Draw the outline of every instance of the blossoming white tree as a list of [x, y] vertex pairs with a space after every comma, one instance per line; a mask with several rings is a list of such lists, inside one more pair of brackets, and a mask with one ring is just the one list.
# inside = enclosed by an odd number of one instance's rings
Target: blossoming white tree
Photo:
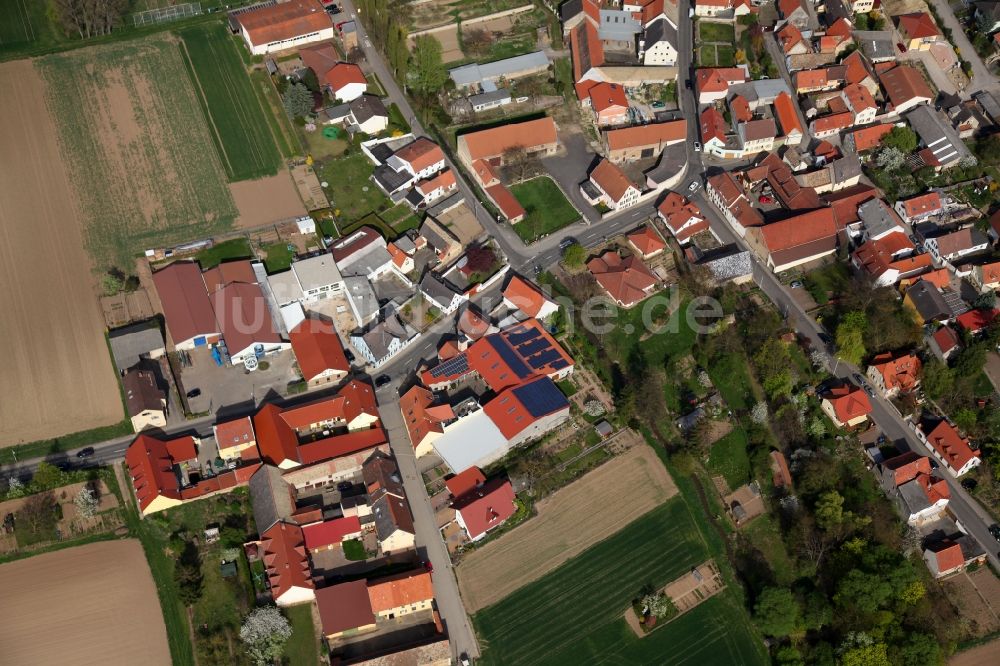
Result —
[[291, 635], [292, 630], [288, 621], [276, 606], [265, 606], [254, 610], [246, 617], [240, 631], [240, 639], [246, 644], [248, 654], [257, 666], [264, 666], [272, 664], [281, 657], [285, 644]]

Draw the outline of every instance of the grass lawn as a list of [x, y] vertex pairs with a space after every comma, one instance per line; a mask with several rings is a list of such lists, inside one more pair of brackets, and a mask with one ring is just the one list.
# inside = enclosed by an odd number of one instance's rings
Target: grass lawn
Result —
[[730, 24], [701, 21], [699, 24], [699, 33], [701, 41], [710, 42], [722, 42], [730, 44], [735, 43], [735, 36], [734, 27]]
[[836, 262], [817, 269], [807, 274], [804, 279], [805, 286], [818, 305], [825, 305], [829, 299], [829, 294], [842, 292], [849, 288], [851, 275], [846, 265]]
[[594, 546], [536, 582], [475, 615], [473, 621], [484, 648], [482, 664], [569, 664], [592, 663], [627, 664], [710, 663], [754, 664], [763, 662], [761, 651], [750, 634], [747, 619], [735, 599], [729, 593], [716, 598], [641, 640], [630, 631], [620, 615], [645, 583], [661, 586], [710, 556], [684, 498], [676, 498], [641, 517], [610, 538]]
[[300, 139], [306, 148], [306, 152], [316, 160], [339, 159], [350, 146], [343, 133], [334, 138], [329, 138], [324, 135], [321, 128], [313, 132], [307, 132], [302, 128], [296, 128]]
[[183, 28], [179, 33], [183, 40], [190, 74], [209, 124], [210, 132], [228, 176], [233, 182], [276, 174], [281, 158], [265, 114], [270, 113], [270, 109], [262, 105], [226, 27], [219, 22]]
[[550, 177], [542, 176], [511, 186], [511, 191], [524, 208], [527, 214], [524, 220], [512, 226], [521, 239], [529, 243], [579, 220], [581, 216]]
[[730, 67], [735, 65], [735, 50], [734, 46], [718, 45], [716, 47], [717, 60], [719, 67]]
[[362, 153], [358, 152], [336, 160], [325, 160], [315, 166], [321, 182], [326, 182], [330, 185], [326, 190], [332, 206], [341, 220], [340, 226], [344, 227], [372, 212], [379, 212], [388, 206], [389, 202], [380, 189], [370, 179], [375, 167]]
[[713, 382], [731, 409], [736, 410], [747, 410], [755, 401], [748, 369], [749, 360], [741, 353], [732, 353], [722, 358], [707, 370]]
[[394, 103], [389, 105], [387, 110], [389, 115], [389, 125], [388, 129], [390, 133], [397, 130], [404, 134], [410, 133], [412, 131], [410, 126], [403, 114], [397, 105]]
[[703, 45], [698, 48], [698, 65], [704, 67], [715, 67], [718, 63], [716, 55], [716, 47], [713, 45]]
[[359, 561], [365, 560], [368, 557], [363, 544], [359, 539], [350, 539], [342, 542], [342, 545], [345, 557], [350, 560]]
[[737, 428], [712, 445], [707, 466], [710, 473], [722, 475], [732, 490], [750, 481], [750, 462], [747, 452], [747, 440], [744, 432], [741, 428]]
[[195, 258], [204, 270], [214, 267], [224, 261], [236, 259], [246, 259], [252, 256], [248, 239], [241, 237], [219, 243], [197, 253]]
[[279, 242], [262, 248], [266, 255], [264, 262], [266, 270], [270, 274], [281, 272], [290, 268], [294, 254], [294, 250], [290, 249], [288, 243]]
[[786, 548], [777, 522], [771, 514], [763, 514], [741, 529], [742, 534], [762, 553], [769, 564], [776, 583], [781, 586], [787, 586], [792, 584], [799, 574], [795, 571], [795, 565]]
[[292, 627], [292, 634], [285, 646], [284, 656], [289, 664], [296, 666], [314, 666], [319, 663], [318, 648], [318, 642], [313, 621], [311, 604], [302, 604], [283, 609]]
[[558, 381], [557, 384], [561, 391], [568, 397], [571, 397], [578, 391], [574, 383], [568, 380]]

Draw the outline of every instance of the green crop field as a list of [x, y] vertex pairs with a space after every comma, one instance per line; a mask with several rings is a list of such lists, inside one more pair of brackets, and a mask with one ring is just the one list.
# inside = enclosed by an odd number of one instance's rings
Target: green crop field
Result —
[[0, 51], [35, 45], [41, 45], [57, 41], [58, 37], [46, 13], [47, 3], [40, 0], [0, 0]]
[[219, 22], [183, 28], [179, 33], [183, 39], [190, 74], [209, 124], [209, 128], [223, 164], [231, 181], [253, 179], [277, 173], [281, 158], [266, 115], [271, 111], [263, 107], [226, 27]]
[[711, 557], [684, 499], [676, 498], [641, 517], [610, 538], [594, 546], [536, 582], [478, 613], [473, 619], [484, 649], [483, 664], [736, 664], [764, 663], [763, 647], [756, 644], [747, 619], [735, 595], [725, 592], [640, 640], [627, 626], [621, 615], [645, 583], [661, 586]]
[[136, 255], [147, 249], [208, 237], [231, 228], [237, 213], [218, 155], [205, 148], [212, 140], [175, 38], [155, 36], [48, 56], [35, 62], [47, 86], [47, 107], [59, 131], [60, 147], [79, 201], [87, 246], [97, 266], [130, 268]]

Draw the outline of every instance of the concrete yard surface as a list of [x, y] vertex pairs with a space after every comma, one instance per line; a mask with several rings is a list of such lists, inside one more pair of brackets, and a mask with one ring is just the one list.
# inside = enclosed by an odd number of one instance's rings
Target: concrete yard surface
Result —
[[100, 542], [43, 554], [0, 566], [0, 589], [4, 589], [3, 610], [0, 614], [0, 643], [3, 663], [25, 666], [59, 664], [66, 666], [100, 664], [107, 666], [157, 666], [171, 664], [166, 632], [156, 591], [140, 541], [130, 539]]
[[676, 486], [654, 451], [649, 446], [635, 446], [537, 504], [538, 516], [467, 555], [455, 569], [464, 603], [469, 612], [473, 613], [501, 600], [519, 588], [540, 578], [590, 546], [610, 536], [677, 493]]

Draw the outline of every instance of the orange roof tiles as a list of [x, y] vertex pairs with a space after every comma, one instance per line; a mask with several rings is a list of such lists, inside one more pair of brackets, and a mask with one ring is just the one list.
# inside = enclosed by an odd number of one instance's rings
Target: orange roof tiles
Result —
[[217, 266], [203, 272], [202, 276], [209, 294], [214, 292], [232, 282], [241, 282], [251, 284], [257, 282], [250, 260], [233, 261], [223, 262]]
[[628, 107], [628, 102], [623, 87], [615, 83], [601, 82], [591, 88], [588, 93], [593, 110], [599, 114], [609, 109], [615, 108], [624, 109]]
[[886, 123], [857, 129], [849, 133], [853, 138], [856, 152], [861, 152], [875, 148], [879, 146], [882, 138], [894, 128], [893, 124]]
[[318, 0], [291, 0], [288, 2], [260, 8], [236, 15], [237, 20], [249, 36], [253, 45], [264, 45], [287, 40], [333, 27], [332, 20]]
[[793, 216], [787, 219], [760, 227], [761, 232], [768, 249], [772, 253], [790, 249], [822, 239], [835, 238], [837, 232], [832, 209], [828, 208], [822, 208]]
[[475, 539], [484, 534], [489, 530], [500, 525], [516, 512], [515, 495], [509, 479], [493, 478], [482, 487], [457, 498], [453, 503], [453, 508], [462, 518], [470, 538]]
[[665, 145], [686, 140], [687, 129], [685, 120], [679, 120], [607, 130], [604, 134], [609, 150], [617, 150], [655, 145], [658, 149]]
[[915, 98], [925, 98], [929, 100], [935, 99], [933, 93], [919, 71], [907, 65], [898, 65], [880, 76], [880, 81], [890, 101], [895, 108]]
[[152, 278], [162, 305], [168, 331], [174, 342], [178, 344], [199, 335], [208, 335], [218, 332], [219, 328], [206, 288], [199, 265], [194, 262], [176, 262], [152, 274]]
[[891, 353], [878, 354], [873, 358], [870, 365], [875, 367], [883, 379], [886, 390], [899, 389], [905, 392], [913, 389], [917, 384], [922, 365], [918, 357], [914, 354], [904, 354], [894, 358]]
[[622, 259], [614, 250], [609, 250], [588, 262], [587, 268], [601, 286], [618, 302], [628, 306], [638, 302], [646, 297], [650, 289], [655, 286], [657, 279], [648, 268], [637, 256], [630, 254]]
[[848, 83], [860, 83], [871, 76], [860, 51], [852, 51], [844, 60], [842, 64], [846, 66], [846, 79]]
[[732, 97], [729, 102], [732, 117], [735, 122], [747, 122], [751, 120], [753, 116], [746, 98], [738, 94]]
[[480, 184], [486, 188], [499, 182], [499, 177], [491, 164], [485, 160], [479, 159], [472, 164], [472, 167]]
[[925, 194], [910, 198], [901, 202], [906, 215], [911, 218], [928, 214], [942, 209], [942, 202], [940, 196], [937, 192], [930, 192]]
[[988, 326], [1000, 315], [1000, 311], [995, 309], [985, 310], [974, 309], [960, 315], [956, 318], [956, 322], [960, 328], [972, 334], [977, 334]]
[[650, 225], [646, 225], [628, 234], [627, 239], [645, 256], [660, 251], [666, 248], [666, 243]]
[[504, 298], [514, 304], [517, 309], [532, 317], [537, 317], [542, 308], [549, 300], [536, 286], [515, 274], [503, 291]]
[[877, 109], [877, 105], [874, 98], [868, 89], [858, 83], [849, 84], [845, 87], [843, 92], [852, 110], [856, 113], [869, 109]]
[[716, 139], [725, 144], [725, 133], [726, 127], [724, 118], [720, 111], [714, 106], [711, 106], [704, 110], [700, 116], [700, 135], [703, 143], [708, 143], [711, 139]]
[[509, 189], [503, 183], [498, 183], [494, 185], [486, 188], [486, 192], [498, 207], [507, 220], [514, 222], [524, 218], [527, 214], [524, 208]]
[[593, 170], [590, 174], [590, 180], [603, 190], [614, 202], [620, 202], [630, 189], [638, 189], [619, 167], [605, 158]]
[[787, 55], [792, 49], [803, 41], [803, 36], [798, 27], [790, 23], [786, 23], [783, 27], [776, 32], [776, 37], [783, 50]]
[[485, 483], [486, 478], [482, 471], [477, 467], [473, 466], [453, 476], [444, 482], [453, 498], [457, 498], [462, 496]]
[[800, 91], [825, 87], [829, 82], [827, 69], [814, 69], [812, 70], [801, 70], [794, 73], [794, 77], [796, 89]]
[[301, 372], [307, 381], [314, 378], [328, 370], [348, 372], [350, 369], [340, 337], [332, 323], [315, 318], [306, 318], [289, 333], [290, 342]]
[[219, 449], [223, 450], [250, 443], [256, 441], [251, 418], [248, 416], [240, 419], [216, 424], [214, 427], [215, 438]]
[[800, 0], [778, 0], [777, 5], [782, 18], [786, 19], [796, 11], [802, 8]]
[[929, 458], [912, 451], [908, 451], [884, 461], [881, 465], [884, 469], [893, 472], [894, 483], [897, 487], [911, 481], [921, 474], [931, 474], [932, 470]]
[[410, 165], [414, 172], [418, 172], [424, 169], [444, 160], [444, 153], [438, 145], [426, 137], [420, 137], [395, 152], [393, 156]]
[[774, 100], [773, 107], [779, 123], [782, 132], [786, 137], [793, 131], [804, 132], [798, 117], [795, 103], [787, 92], [780, 92]]
[[934, 449], [954, 470], [958, 470], [965, 466], [972, 458], [980, 456], [980, 450], [972, 448], [970, 440], [960, 436], [957, 430], [945, 420], [941, 420], [927, 435], [927, 441]]
[[555, 122], [547, 116], [538, 119], [503, 125], [461, 135], [458, 139], [466, 143], [471, 160], [488, 159], [502, 155], [508, 149], [518, 147], [530, 149], [557, 143], [557, 136]]
[[377, 614], [431, 600], [434, 596], [431, 574], [425, 571], [413, 572], [412, 571], [380, 579], [368, 581], [368, 591], [372, 610]]
[[314, 588], [302, 530], [299, 526], [279, 522], [260, 535], [262, 544], [264, 565], [268, 576], [273, 597], [277, 599], [294, 587], [313, 589]]
[[940, 573], [949, 572], [962, 566], [965, 564], [965, 558], [959, 544], [947, 539], [940, 542], [929, 545], [928, 550], [934, 554], [937, 570]]
[[901, 33], [908, 39], [922, 39], [936, 37], [940, 36], [941, 34], [931, 16], [926, 12], [917, 12], [895, 16], [897, 25]]
[[[657, 211], [672, 234], [682, 243], [691, 236], [708, 228], [708, 223], [701, 211], [695, 204], [676, 192], [669, 192], [657, 207]], [[690, 226], [685, 227], [685, 225], [694, 221]]]
[[361, 69], [357, 64], [342, 62], [336, 65], [326, 73], [323, 79], [330, 87], [333, 91], [335, 95], [345, 87], [351, 84], [362, 84], [367, 85], [366, 79]]
[[834, 23], [827, 28], [826, 33], [828, 35], [833, 35], [847, 38], [851, 37], [853, 30], [851, 24], [843, 17], [837, 19]]
[[839, 113], [835, 113], [816, 118], [813, 122], [813, 129], [814, 133], [821, 133], [832, 132], [852, 126], [854, 122], [854, 114], [846, 111]]
[[986, 285], [1000, 282], [1000, 262], [992, 262], [979, 267], [982, 275], [981, 282]]
[[859, 387], [852, 385], [846, 385], [833, 388], [824, 396], [831, 404], [838, 420], [842, 423], [846, 423], [856, 418], [869, 415], [872, 409], [867, 394]]
[[139, 435], [127, 449], [125, 459], [129, 471], [140, 510], [144, 510], [160, 495], [180, 500], [178, 480], [173, 470], [174, 461], [168, 453], [166, 443], [160, 440], [147, 435]]

